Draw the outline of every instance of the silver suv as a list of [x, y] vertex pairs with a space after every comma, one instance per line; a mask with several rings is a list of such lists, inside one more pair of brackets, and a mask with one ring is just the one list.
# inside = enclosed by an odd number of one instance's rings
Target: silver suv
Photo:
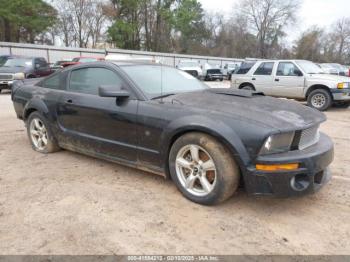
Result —
[[243, 63], [241, 67], [236, 73], [232, 75], [231, 84], [231, 88], [254, 90], [258, 91], [270, 96], [279, 97], [290, 98], [307, 101], [309, 106], [324, 112], [334, 103], [347, 107], [350, 105], [350, 78], [333, 75], [326, 75], [317, 65], [312, 62], [304, 60], [275, 60], [271, 61], [265, 60], [263, 61]]

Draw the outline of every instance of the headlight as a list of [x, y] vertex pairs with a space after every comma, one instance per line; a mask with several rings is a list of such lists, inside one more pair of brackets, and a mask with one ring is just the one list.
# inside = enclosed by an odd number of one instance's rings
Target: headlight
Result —
[[14, 80], [21, 80], [25, 79], [25, 74], [23, 73], [17, 73], [15, 74], [14, 75]]
[[337, 88], [340, 89], [349, 88], [350, 84], [350, 83], [344, 82], [342, 83], [338, 83]]
[[294, 139], [295, 133], [296, 132], [287, 132], [289, 133], [284, 133], [272, 135], [268, 137], [265, 141], [265, 142], [260, 151], [260, 155], [265, 155], [269, 154], [280, 153], [290, 151]]

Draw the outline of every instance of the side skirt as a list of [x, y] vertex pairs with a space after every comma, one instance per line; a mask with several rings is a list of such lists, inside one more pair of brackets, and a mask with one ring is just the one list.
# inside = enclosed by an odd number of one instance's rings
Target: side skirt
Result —
[[86, 150], [83, 150], [74, 146], [60, 143], [59, 146], [64, 149], [70, 151], [78, 153], [85, 155], [114, 163], [133, 168], [159, 175], [165, 177], [163, 178], [167, 178], [166, 174], [164, 169], [152, 165], [148, 165], [143, 163], [136, 162], [132, 162], [118, 158], [111, 157], [107, 155], [94, 152]]

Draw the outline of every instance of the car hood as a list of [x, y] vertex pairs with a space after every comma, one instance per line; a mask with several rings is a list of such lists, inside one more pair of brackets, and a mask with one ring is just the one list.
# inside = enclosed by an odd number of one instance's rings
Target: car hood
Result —
[[229, 118], [233, 118], [245, 121], [253, 122], [262, 126], [267, 127], [274, 128], [281, 131], [301, 130], [321, 123], [326, 120], [325, 115], [317, 110], [302, 105], [297, 102], [285, 99], [279, 99], [266, 96], [260, 93], [242, 90], [228, 89], [207, 89], [209, 90], [178, 94], [167, 98], [171, 102], [191, 107], [195, 110], [200, 110], [200, 113], [207, 115], [211, 114], [215, 117], [225, 116], [225, 119]]
[[348, 77], [336, 75], [324, 74], [313, 74], [311, 75], [310, 76], [310, 80], [317, 79], [317, 80], [332, 81], [339, 83], [340, 82], [350, 82], [350, 78]]
[[16, 73], [25, 72], [28, 70], [24, 67], [0, 67], [0, 73]]

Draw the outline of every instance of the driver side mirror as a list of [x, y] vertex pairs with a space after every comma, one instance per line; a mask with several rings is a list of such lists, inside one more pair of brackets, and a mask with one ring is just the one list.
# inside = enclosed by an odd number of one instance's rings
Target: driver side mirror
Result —
[[295, 68], [294, 73], [295, 75], [299, 77], [303, 76], [303, 74], [300, 70], [296, 69]]
[[98, 88], [98, 92], [100, 97], [109, 97], [122, 98], [126, 98], [130, 97], [130, 93], [126, 90], [121, 88], [123, 87], [121, 86], [117, 86], [117, 85], [115, 86], [101, 86]]

